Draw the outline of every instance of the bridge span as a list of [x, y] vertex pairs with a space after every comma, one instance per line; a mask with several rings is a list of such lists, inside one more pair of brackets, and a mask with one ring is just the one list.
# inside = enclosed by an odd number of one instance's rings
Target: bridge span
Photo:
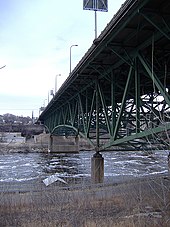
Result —
[[149, 148], [152, 143], [166, 147], [170, 143], [163, 136], [168, 134], [170, 127], [170, 0], [126, 0], [117, 13], [115, 14], [110, 22], [99, 36], [94, 40], [92, 45], [71, 73], [38, 119], [48, 127], [50, 133], [56, 135], [73, 135], [83, 137], [93, 146], [97, 153], [108, 148], [143, 149]]

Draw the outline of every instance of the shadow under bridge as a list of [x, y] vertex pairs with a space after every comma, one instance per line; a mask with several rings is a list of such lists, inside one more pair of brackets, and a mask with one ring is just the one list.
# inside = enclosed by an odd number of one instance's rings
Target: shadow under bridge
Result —
[[109, 148], [116, 149], [135, 149], [164, 148], [169, 145], [168, 137], [168, 131], [170, 128], [170, 67], [170, 0], [127, 0], [121, 7], [97, 39], [94, 40], [92, 45], [84, 56], [70, 74], [64, 83], [41, 114], [39, 120], [49, 128], [50, 133], [61, 135], [70, 135], [79, 136], [87, 140], [98, 152]]

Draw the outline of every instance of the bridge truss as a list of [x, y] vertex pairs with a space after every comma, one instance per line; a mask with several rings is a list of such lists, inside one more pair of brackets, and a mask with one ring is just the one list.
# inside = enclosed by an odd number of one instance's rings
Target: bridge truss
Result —
[[40, 116], [39, 120], [48, 127], [51, 134], [62, 135], [79, 135], [84, 138], [99, 151], [112, 147], [113, 148], [137, 149], [150, 148], [151, 144], [156, 147], [159, 145], [163, 147], [169, 144], [168, 137], [169, 139], [168, 131], [170, 128], [170, 12], [170, 0], [127, 0], [120, 9], [98, 38], [94, 40], [93, 44], [69, 76], [65, 82]]

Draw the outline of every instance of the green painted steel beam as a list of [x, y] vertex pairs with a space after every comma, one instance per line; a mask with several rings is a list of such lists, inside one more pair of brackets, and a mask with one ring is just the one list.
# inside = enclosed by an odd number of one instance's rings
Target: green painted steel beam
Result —
[[140, 131], [140, 76], [138, 68], [138, 60], [136, 57], [135, 62], [135, 92], [136, 98], [135, 96], [136, 106], [136, 132], [139, 133]]
[[111, 103], [112, 111], [111, 120], [112, 120], [111, 124], [112, 122], [111, 127], [111, 136], [113, 136], [114, 131], [116, 124], [116, 101], [115, 97], [116, 91], [115, 92], [116, 82], [116, 77], [113, 73], [112, 71], [111, 76]]
[[170, 40], [170, 36], [165, 32], [164, 31], [157, 23], [156, 21], [152, 21], [154, 20], [150, 18], [145, 14], [141, 12], [140, 13], [152, 26], [153, 24], [153, 28], [154, 27], [162, 34], [169, 40]]
[[121, 108], [119, 114], [118, 119], [117, 119], [114, 131], [113, 138], [115, 140], [117, 136], [118, 131], [121, 119], [125, 105], [126, 100], [126, 96], [127, 96], [131, 80], [133, 73], [132, 74], [132, 70], [133, 72], [132, 67], [130, 67], [129, 72], [127, 79], [127, 80], [123, 96], [121, 104]]
[[91, 123], [93, 113], [95, 101], [96, 91], [95, 89], [93, 95], [91, 102], [91, 105], [89, 115], [87, 127], [87, 137], [89, 137], [89, 135]]
[[153, 129], [148, 129], [142, 132], [134, 134], [134, 135], [129, 136], [119, 139], [115, 140], [111, 139], [109, 142], [104, 145], [100, 147], [100, 150], [104, 150], [112, 146], [120, 145], [126, 142], [136, 140], [134, 139], [139, 139], [148, 137], [148, 136], [156, 134], [162, 132], [167, 132], [165, 131], [170, 130], [170, 123], [165, 124], [167, 125], [163, 125], [159, 127], [151, 128]]
[[83, 127], [85, 135], [87, 135], [87, 130], [84, 117], [85, 114], [83, 110], [83, 107], [81, 99], [80, 94], [78, 94], [79, 102], [79, 106], [81, 113], [83, 123]]
[[106, 123], [107, 127], [110, 137], [112, 133], [111, 132], [111, 127], [108, 115], [108, 112], [106, 106], [104, 95], [102, 90], [98, 82], [98, 89], [100, 96], [101, 101], [104, 112], [105, 117], [106, 121]]
[[123, 62], [132, 67], [134, 67], [133, 63], [128, 61], [127, 59], [130, 57], [128, 55], [126, 60], [126, 58], [125, 58], [116, 51], [114, 49], [110, 48], [109, 48], [112, 52], [120, 58]]
[[100, 151], [99, 150], [100, 143], [99, 132], [100, 128], [99, 130], [99, 96], [98, 83], [98, 79], [96, 79], [96, 110], [95, 108], [96, 114], [96, 152]]
[[153, 82], [161, 93], [165, 100], [168, 105], [170, 106], [170, 95], [166, 91], [158, 78], [154, 72], [153, 73], [150, 66], [149, 68], [149, 66], [142, 56], [139, 53], [138, 57], [143, 66], [150, 77], [151, 78]]

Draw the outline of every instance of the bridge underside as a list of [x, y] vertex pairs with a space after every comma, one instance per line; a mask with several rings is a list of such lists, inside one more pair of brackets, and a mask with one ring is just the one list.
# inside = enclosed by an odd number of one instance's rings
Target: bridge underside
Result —
[[50, 133], [57, 135], [79, 135], [87, 140], [97, 150], [104, 150], [108, 148], [141, 149], [156, 148], [165, 148], [169, 146], [168, 136], [168, 131], [170, 128], [170, 26], [170, 4], [169, 0], [144, 0], [132, 1], [125, 2], [117, 13], [98, 38], [94, 40], [94, 43], [70, 75], [40, 116], [39, 120], [45, 124], [49, 129]]

